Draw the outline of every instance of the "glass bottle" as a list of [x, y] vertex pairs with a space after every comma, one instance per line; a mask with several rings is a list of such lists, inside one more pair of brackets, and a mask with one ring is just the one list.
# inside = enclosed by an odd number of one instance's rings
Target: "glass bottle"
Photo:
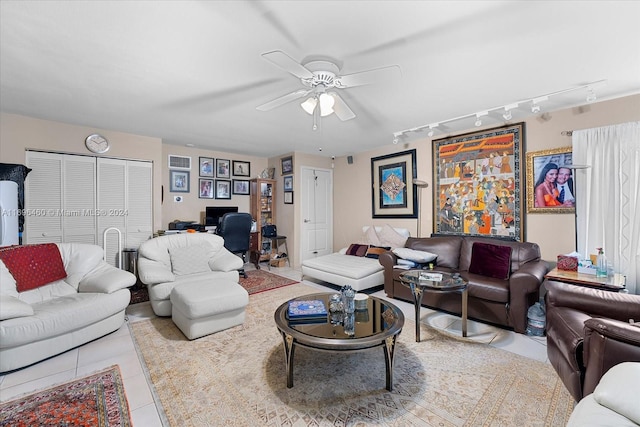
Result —
[[608, 275], [608, 270], [607, 261], [602, 248], [596, 248], [598, 251], [596, 262], [596, 277], [601, 278], [606, 278]]

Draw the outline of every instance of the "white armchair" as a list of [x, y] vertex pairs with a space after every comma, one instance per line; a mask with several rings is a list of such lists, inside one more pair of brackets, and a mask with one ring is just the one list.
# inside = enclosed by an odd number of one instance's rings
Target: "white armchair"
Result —
[[224, 240], [219, 236], [206, 233], [185, 233], [156, 237], [145, 242], [138, 248], [138, 270], [140, 279], [148, 288], [150, 301], [155, 314], [159, 316], [172, 316], [171, 292], [175, 287], [184, 285], [207, 282], [213, 284], [218, 281], [223, 282], [231, 281], [237, 283], [239, 279], [238, 269], [242, 268], [243, 264], [241, 259], [224, 248]]

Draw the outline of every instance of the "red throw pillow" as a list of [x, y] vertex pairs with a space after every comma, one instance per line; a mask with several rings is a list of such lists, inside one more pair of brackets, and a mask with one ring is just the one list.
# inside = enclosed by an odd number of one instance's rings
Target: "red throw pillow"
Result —
[[511, 247], [490, 244], [478, 242], [474, 242], [472, 248], [471, 262], [469, 268], [469, 272], [475, 274], [505, 280], [509, 278], [511, 262]]
[[358, 244], [351, 244], [347, 250], [345, 255], [350, 255], [355, 256], [364, 257], [369, 247], [368, 245]]
[[58, 280], [64, 279], [67, 276], [59, 250], [56, 244], [52, 243], [42, 244], [18, 246], [7, 247], [0, 250], [0, 258], [3, 262], [16, 281], [17, 292], [22, 292], [36, 288]]

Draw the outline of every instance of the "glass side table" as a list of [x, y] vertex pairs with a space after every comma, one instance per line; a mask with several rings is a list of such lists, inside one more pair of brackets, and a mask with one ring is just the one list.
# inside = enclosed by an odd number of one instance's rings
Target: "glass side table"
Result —
[[457, 273], [450, 273], [428, 270], [410, 270], [400, 274], [400, 280], [402, 284], [410, 288], [414, 299], [416, 326], [416, 342], [420, 342], [420, 310], [424, 291], [447, 292], [460, 292], [462, 297], [462, 310], [461, 314], [462, 326], [462, 336], [467, 337], [467, 306], [468, 292], [467, 287], [468, 283]]

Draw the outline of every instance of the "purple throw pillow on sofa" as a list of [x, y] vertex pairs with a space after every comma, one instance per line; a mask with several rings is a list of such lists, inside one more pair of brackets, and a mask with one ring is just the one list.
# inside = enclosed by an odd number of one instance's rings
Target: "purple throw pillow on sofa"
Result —
[[478, 242], [473, 242], [471, 260], [469, 268], [469, 272], [475, 274], [504, 280], [509, 278], [511, 262], [511, 247], [507, 246], [496, 245]]
[[351, 244], [347, 250], [345, 255], [350, 255], [355, 256], [364, 257], [369, 247], [369, 245], [357, 244]]

